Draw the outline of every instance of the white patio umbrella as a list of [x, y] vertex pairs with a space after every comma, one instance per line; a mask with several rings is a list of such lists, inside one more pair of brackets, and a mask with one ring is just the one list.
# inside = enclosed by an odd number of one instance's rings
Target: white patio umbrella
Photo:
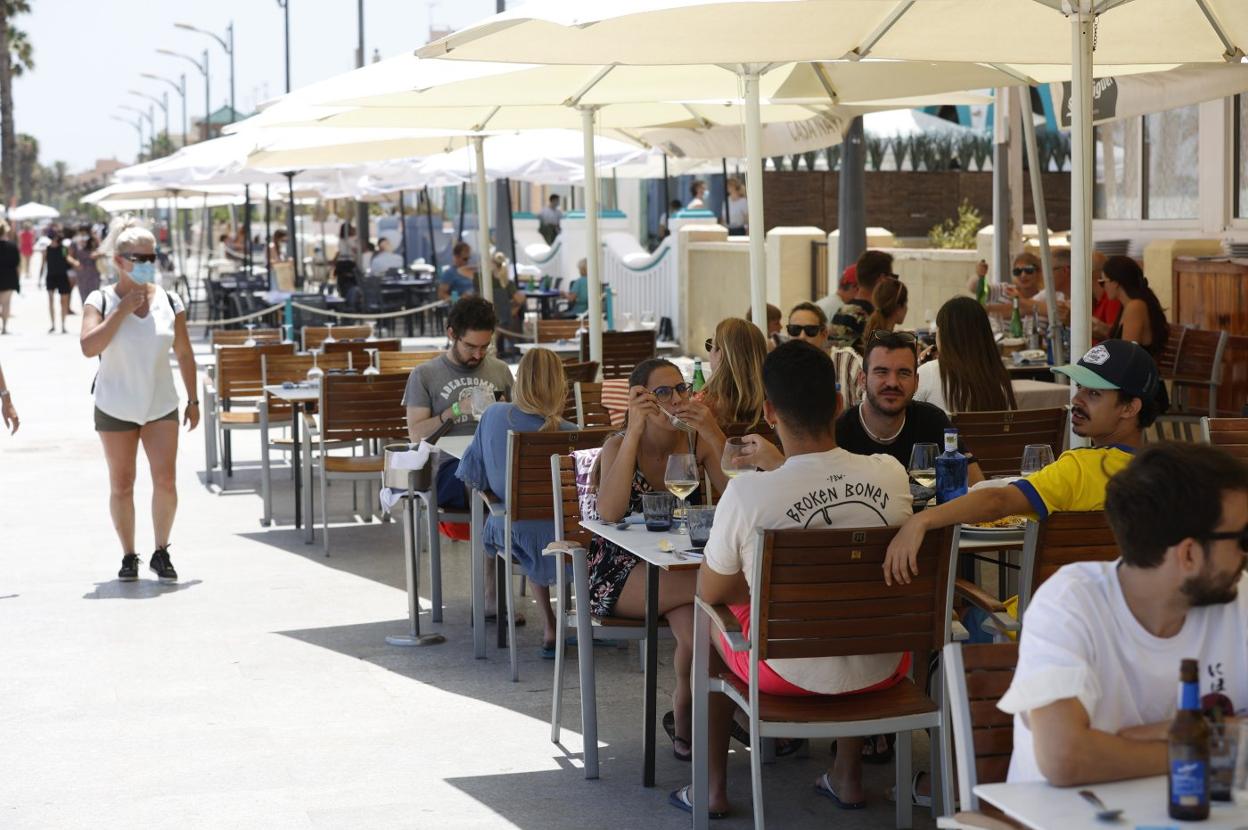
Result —
[[58, 218], [60, 214], [58, 210], [50, 206], [35, 202], [29, 202], [12, 209], [8, 214], [8, 219], [19, 221]]
[[[750, 176], [761, 176], [759, 80], [781, 62], [870, 56], [924, 61], [979, 61], [1004, 65], [1033, 83], [1046, 71], [1069, 66], [1072, 85], [1072, 262], [1073, 266], [1072, 351], [1079, 354], [1089, 344], [1091, 240], [1091, 103], [1094, 26], [1098, 66], [1105, 75], [1125, 74], [1151, 66], [1238, 60], [1248, 39], [1248, 4], [1239, 0], [641, 0], [625, 5], [607, 0], [534, 0], [516, 9], [494, 16], [418, 50], [422, 57], [568, 64], [599, 63], [646, 65], [707, 64], [735, 66], [744, 83], [747, 105]], [[756, 320], [762, 317], [761, 250], [752, 250], [752, 305]], [[761, 226], [761, 205], [750, 199], [750, 225]]]

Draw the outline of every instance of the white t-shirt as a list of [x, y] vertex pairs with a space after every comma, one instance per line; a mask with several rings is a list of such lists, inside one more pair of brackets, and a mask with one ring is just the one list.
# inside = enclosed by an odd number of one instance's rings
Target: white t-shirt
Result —
[[[896, 459], [886, 455], [856, 455], [839, 448], [825, 452], [799, 455], [787, 459], [777, 471], [744, 473], [731, 481], [716, 508], [715, 522], [705, 549], [705, 564], [716, 573], [730, 575], [743, 572], [748, 583], [752, 583], [756, 539], [754, 529], [813, 528], [843, 528], [899, 525], [911, 516], [913, 504], [906, 471]], [[898, 666], [900, 654], [888, 654], [824, 658], [774, 659], [766, 663], [784, 679], [805, 690], [825, 694], [837, 694], [866, 688], [886, 680]]]
[[948, 414], [949, 411], [941, 381], [938, 360], [932, 360], [920, 366], [918, 370], [918, 385], [913, 400], [927, 402], [940, 408]]
[[1085, 707], [1092, 728], [1114, 734], [1125, 728], [1170, 720], [1176, 708], [1180, 660], [1187, 658], [1199, 659], [1201, 695], [1217, 692], [1227, 696], [1238, 713], [1248, 705], [1248, 584], [1241, 577], [1238, 599], [1230, 603], [1191, 609], [1179, 634], [1162, 640], [1142, 628], [1127, 605], [1118, 579], [1118, 562], [1090, 562], [1066, 565], [1042, 585], [1025, 611], [1018, 665], [1012, 685], [998, 705], [1001, 710], [1014, 715], [1014, 748], [1008, 775], [1009, 782], [1045, 781], [1035, 758], [1031, 732], [1020, 715], [1063, 699], [1076, 698]]
[[[185, 310], [178, 294], [168, 294], [157, 285], [149, 302], [149, 314], [143, 318], [128, 314], [102, 353], [94, 393], [95, 406], [108, 415], [121, 420], [141, 425], [165, 416], [178, 408], [179, 399], [174, 383], [169, 354], [173, 344], [175, 316]], [[110, 285], [90, 293], [85, 302], [106, 316], [116, 310], [120, 303], [115, 287]]]
[[728, 226], [731, 228], [743, 228], [747, 226], [748, 222], [748, 200], [746, 197], [736, 198], [729, 197], [728, 200]]
[[384, 276], [388, 270], [392, 268], [401, 270], [403, 267], [403, 258], [401, 254], [392, 251], [376, 252], [371, 258], [369, 266], [369, 273], [373, 276]]

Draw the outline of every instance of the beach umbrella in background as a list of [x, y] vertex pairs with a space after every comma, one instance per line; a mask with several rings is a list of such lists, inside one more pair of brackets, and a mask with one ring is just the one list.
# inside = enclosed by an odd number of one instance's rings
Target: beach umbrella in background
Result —
[[10, 220], [19, 221], [47, 219], [57, 218], [60, 214], [56, 208], [32, 201], [21, 205], [10, 210], [7, 215]]

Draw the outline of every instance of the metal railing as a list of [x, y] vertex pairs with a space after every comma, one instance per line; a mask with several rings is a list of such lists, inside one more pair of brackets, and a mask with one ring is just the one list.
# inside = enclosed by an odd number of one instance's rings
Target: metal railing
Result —
[[612, 287], [616, 326], [622, 325], [623, 314], [631, 314], [636, 321], [644, 311], [656, 314], [656, 320], [662, 317], [677, 318], [679, 287], [678, 282], [678, 259], [675, 249], [674, 237], [668, 237], [652, 253], [648, 253], [631, 235], [624, 233], [606, 234], [603, 240], [603, 281]]

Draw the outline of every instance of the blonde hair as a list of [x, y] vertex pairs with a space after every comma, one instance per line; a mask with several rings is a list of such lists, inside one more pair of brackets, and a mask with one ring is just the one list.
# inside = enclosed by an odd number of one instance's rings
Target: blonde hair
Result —
[[155, 248], [156, 240], [153, 234], [145, 227], [141, 223], [139, 219], [131, 214], [127, 214], [113, 220], [110, 224], [108, 234], [100, 247], [102, 252], [109, 255], [129, 252], [145, 242], [150, 243]]
[[555, 352], [544, 348], [534, 348], [526, 353], [520, 361], [512, 391], [513, 403], [524, 413], [544, 417], [541, 431], [553, 431], [558, 429], [561, 422], [567, 396], [567, 383], [562, 361]]
[[506, 287], [510, 282], [509, 274], [510, 262], [507, 256], [503, 252], [499, 251], [494, 253], [491, 258], [492, 264], [492, 275], [496, 284], [502, 287]]
[[721, 353], [719, 368], [714, 372], [704, 389], [705, 395], [715, 407], [717, 416], [722, 423], [742, 423], [752, 425], [761, 420], [764, 400], [762, 365], [767, 353], [766, 340], [758, 327], [740, 318], [726, 318], [717, 325], [714, 335], [714, 343]]

